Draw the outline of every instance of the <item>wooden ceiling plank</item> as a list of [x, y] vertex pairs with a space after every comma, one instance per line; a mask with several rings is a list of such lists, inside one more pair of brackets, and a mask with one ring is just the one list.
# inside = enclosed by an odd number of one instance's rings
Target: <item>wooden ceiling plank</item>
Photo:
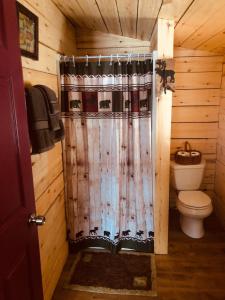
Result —
[[63, 0], [52, 0], [67, 18], [75, 25], [77, 25], [81, 27], [86, 27], [85, 18], [84, 13], [76, 1], [77, 0], [67, 0], [66, 2]]
[[184, 47], [184, 41], [187, 39], [201, 26], [210, 18], [214, 15], [217, 10], [224, 5], [224, 0], [206, 0], [208, 1], [202, 0], [195, 0], [178, 23], [176, 26], [175, 31], [175, 45]]
[[127, 0], [116, 0], [119, 14], [122, 31], [123, 35], [129, 37], [136, 38], [136, 30], [137, 14], [138, 4], [138, 0], [131, 0], [133, 1]]
[[223, 30], [212, 37], [206, 41], [196, 49], [199, 49], [208, 51], [212, 51], [216, 48], [220, 47], [224, 47], [225, 45], [225, 27]]
[[186, 40], [183, 42], [182, 46], [191, 48], [195, 48], [195, 49], [199, 47], [206, 41], [213, 36], [223, 30], [225, 25], [224, 18], [225, 5], [225, 1], [223, 0], [223, 3], [222, 8], [219, 4], [219, 1], [215, 2], [219, 10], [212, 16], [198, 29]]
[[154, 25], [156, 22], [157, 17], [161, 6], [161, 1], [157, 0], [139, 0], [138, 9], [137, 31], [137, 38], [143, 40], [150, 40]]
[[[223, 66], [224, 68], [225, 60], [225, 44], [222, 45], [212, 50], [215, 54], [216, 50], [218, 54], [219, 52], [223, 57]], [[223, 74], [225, 74], [224, 71]]]
[[103, 18], [110, 33], [121, 35], [123, 35], [122, 34], [119, 17], [117, 9], [116, 1], [114, 0], [106, 0], [108, 1], [102, 0], [96, 0], [100, 11]]
[[60, 10], [59, 10], [54, 2], [55, 1], [37, 0], [25, 0], [25, 1], [38, 11], [41, 14], [51, 23], [57, 26], [57, 27], [62, 24], [65, 23], [65, 17]]
[[192, 4], [193, 0], [172, 0], [166, 1], [168, 0], [163, 0], [163, 3], [160, 10], [159, 14], [159, 18], [166, 19], [170, 19], [174, 20], [175, 24], [179, 21], [182, 16], [191, 4]]
[[212, 52], [216, 53], [220, 53], [220, 54], [224, 55], [225, 51], [225, 45], [222, 45], [217, 47], [213, 49], [212, 48]]
[[[108, 32], [108, 31], [104, 22], [101, 15], [95, 0], [76, 0], [79, 5], [83, 11], [84, 12], [85, 18], [84, 20], [86, 24], [86, 27], [91, 29], [94, 30], [98, 30], [104, 32]], [[104, 2], [108, 3], [108, 0]]]

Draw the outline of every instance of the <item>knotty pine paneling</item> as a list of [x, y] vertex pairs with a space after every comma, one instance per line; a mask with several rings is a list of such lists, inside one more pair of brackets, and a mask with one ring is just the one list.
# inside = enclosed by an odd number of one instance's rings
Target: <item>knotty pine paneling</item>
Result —
[[[43, 227], [38, 228], [40, 248], [43, 288], [44, 290], [44, 300], [50, 300], [51, 298], [68, 254], [68, 246], [66, 240], [66, 228], [65, 215], [64, 192], [63, 166], [62, 159], [62, 147], [60, 141], [53, 149], [44, 153], [36, 155], [32, 155], [32, 165], [37, 214], [45, 215], [47, 222]], [[22, 58], [23, 73], [24, 81], [26, 86], [38, 84], [44, 84], [51, 88], [58, 94], [57, 61], [59, 54], [74, 54], [76, 50], [75, 30], [71, 24], [65, 17], [51, 0], [20, 0], [21, 3], [39, 17], [39, 60], [37, 61], [23, 57]]]
[[121, 53], [148, 53], [150, 50], [150, 41], [144, 41], [137, 39], [125, 37], [113, 34], [109, 34], [95, 31], [77, 29], [76, 33], [77, 41], [77, 53], [80, 55], [87, 55], [85, 54], [92, 55], [107, 55]]
[[175, 27], [175, 45], [181, 47], [192, 49], [198, 49], [210, 51], [223, 54], [225, 45], [224, 30], [224, 11], [225, 5], [224, 0], [181, 0], [172, 0], [168, 1], [152, 0], [94, 0], [69, 0], [65, 1], [61, 0], [52, 0], [69, 19], [76, 26], [83, 29], [93, 30], [111, 34], [117, 34], [125, 38], [128, 37], [148, 41], [153, 39], [155, 27], [158, 19], [173, 20]]
[[143, 0], [138, 2], [138, 9], [137, 26], [136, 30], [137, 28], [136, 38], [140, 39], [141, 40], [149, 40], [151, 39], [151, 35], [156, 22], [157, 17], [161, 6], [161, 2], [157, 0], [150, 1], [146, 0]]
[[73, 54], [76, 48], [76, 44], [74, 28], [71, 24], [62, 14], [59, 10], [51, 0], [44, 1], [44, 0], [39, 1], [35, 0], [20, 0], [19, 2], [25, 6], [30, 10], [36, 15], [38, 16], [39, 20], [39, 42], [45, 46], [57, 52], [62, 53]]
[[25, 86], [40, 84], [40, 83], [46, 85], [50, 88], [54, 90], [57, 95], [58, 93], [58, 79], [56, 75], [51, 74], [34, 70], [33, 69], [23, 68], [23, 75]]
[[175, 106], [177, 107], [173, 107], [173, 113], [172, 122], [177, 123], [186, 122], [193, 123], [218, 122], [218, 117], [219, 107], [217, 106], [207, 106], [207, 110], [204, 106], [193, 106], [195, 107], [189, 106]]
[[[199, 150], [203, 153], [203, 158], [206, 159], [206, 170], [201, 188], [206, 190], [210, 195], [214, 189], [214, 185], [216, 168], [216, 157], [220, 102], [222, 70], [223, 56], [219, 56], [211, 53], [198, 50], [193, 50], [181, 48], [175, 48], [175, 52], [176, 90], [173, 96], [171, 144], [171, 157], [179, 149], [183, 147], [186, 140], [189, 141], [193, 148]], [[172, 197], [172, 205], [174, 205], [174, 197]]]
[[[217, 0], [216, 2], [213, 0], [196, 0], [192, 2], [192, 3], [183, 15], [179, 21], [175, 29], [175, 45], [178, 46], [195, 49], [212, 50], [203, 44], [208, 42], [213, 36], [220, 32], [224, 31], [224, 18], [223, 14], [225, 6], [224, 0]], [[223, 36], [217, 45], [215, 42], [215, 47], [219, 44], [224, 43], [224, 38]]]
[[195, 106], [196, 104], [200, 106], [219, 106], [220, 100], [220, 96], [221, 92], [220, 89], [206, 89], [186, 90], [182, 90], [176, 89], [174, 94], [173, 92], [173, 106], [182, 106], [180, 107], [187, 106]]
[[223, 65], [223, 72], [221, 88], [221, 100], [219, 108], [219, 126], [217, 144], [217, 157], [216, 164], [215, 187], [215, 191], [216, 195], [215, 200], [215, 206], [217, 214], [224, 228], [225, 228], [225, 184], [224, 186], [225, 178], [225, 62]]
[[122, 35], [122, 30], [120, 25], [120, 21], [118, 13], [117, 4], [115, 1], [107, 1], [107, 5], [104, 4], [106, 4], [105, 0], [97, 0], [97, 4], [100, 11], [101, 11], [101, 15], [105, 22], [107, 28], [109, 32], [115, 34]]

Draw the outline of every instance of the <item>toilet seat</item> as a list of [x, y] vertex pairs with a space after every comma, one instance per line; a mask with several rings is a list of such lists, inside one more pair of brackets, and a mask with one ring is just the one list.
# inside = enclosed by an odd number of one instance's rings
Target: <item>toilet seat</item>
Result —
[[211, 200], [209, 196], [203, 192], [201, 191], [180, 191], [178, 195], [178, 200], [182, 206], [186, 207], [187, 208], [199, 210], [207, 208], [210, 206], [211, 206]]

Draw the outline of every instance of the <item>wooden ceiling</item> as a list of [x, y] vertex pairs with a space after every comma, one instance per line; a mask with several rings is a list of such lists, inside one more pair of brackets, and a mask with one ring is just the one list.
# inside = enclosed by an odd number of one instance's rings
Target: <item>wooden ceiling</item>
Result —
[[75, 26], [86, 29], [108, 33], [144, 40], [150, 40], [157, 18], [171, 19], [175, 19], [175, 46], [179, 46], [187, 48], [205, 50], [220, 53], [225, 53], [225, 0], [66, 0], [52, 0], [59, 8], [71, 21]]

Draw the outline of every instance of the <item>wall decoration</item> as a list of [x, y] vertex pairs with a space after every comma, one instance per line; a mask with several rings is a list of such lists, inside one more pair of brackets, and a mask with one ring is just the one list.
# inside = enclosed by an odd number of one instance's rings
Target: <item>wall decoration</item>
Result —
[[28, 57], [34, 59], [34, 60], [38, 60], [38, 17], [21, 4], [19, 2], [15, 2], [17, 3], [17, 10], [19, 27], [19, 31], [20, 47], [22, 56]]

